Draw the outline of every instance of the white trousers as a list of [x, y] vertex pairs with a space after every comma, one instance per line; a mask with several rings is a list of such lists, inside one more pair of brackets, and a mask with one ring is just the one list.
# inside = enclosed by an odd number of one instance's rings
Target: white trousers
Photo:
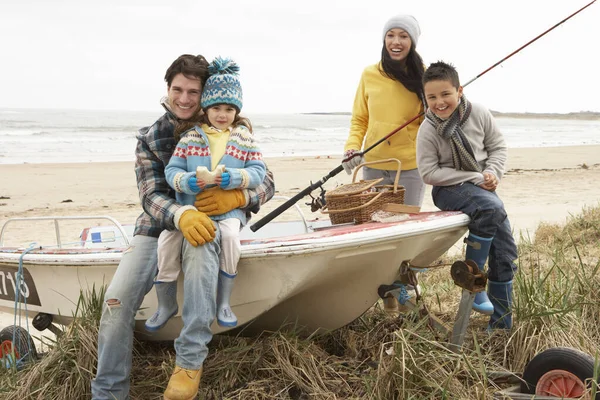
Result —
[[[172, 231], [164, 230], [160, 235], [158, 241], [158, 273], [156, 277], [156, 281], [165, 282], [171, 282], [176, 281], [181, 270], [181, 252], [184, 238], [181, 232], [177, 230]], [[237, 265], [239, 261], [241, 253], [241, 246], [239, 237], [240, 227], [240, 221], [236, 218], [230, 218], [216, 222], [221, 233], [221, 249], [219, 259], [220, 269], [230, 275], [237, 275]]]

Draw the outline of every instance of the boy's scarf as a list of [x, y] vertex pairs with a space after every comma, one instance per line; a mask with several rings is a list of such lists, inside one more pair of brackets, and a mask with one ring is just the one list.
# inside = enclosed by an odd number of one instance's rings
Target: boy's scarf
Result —
[[462, 127], [466, 122], [470, 115], [472, 107], [470, 103], [463, 94], [457, 108], [448, 119], [444, 120], [440, 118], [429, 108], [426, 113], [426, 117], [434, 126], [438, 134], [443, 138], [449, 141], [451, 146], [453, 163], [456, 170], [472, 171], [481, 172], [482, 170], [480, 166], [475, 159], [473, 150], [468, 140], [462, 131]]

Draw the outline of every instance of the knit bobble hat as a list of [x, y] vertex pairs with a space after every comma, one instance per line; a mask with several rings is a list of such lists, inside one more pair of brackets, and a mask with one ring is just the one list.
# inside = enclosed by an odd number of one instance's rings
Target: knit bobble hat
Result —
[[201, 108], [206, 109], [219, 104], [226, 104], [231, 105], [237, 108], [238, 113], [241, 111], [243, 102], [242, 88], [239, 79], [239, 66], [233, 60], [226, 58], [216, 57], [209, 66], [209, 77], [206, 82], [201, 97]]
[[418, 22], [414, 16], [408, 15], [404, 15], [400, 14], [402, 15], [397, 15], [388, 20], [384, 26], [383, 33], [383, 40], [385, 40], [386, 35], [389, 30], [396, 28], [402, 29], [407, 32], [414, 44], [415, 49], [421, 32]]

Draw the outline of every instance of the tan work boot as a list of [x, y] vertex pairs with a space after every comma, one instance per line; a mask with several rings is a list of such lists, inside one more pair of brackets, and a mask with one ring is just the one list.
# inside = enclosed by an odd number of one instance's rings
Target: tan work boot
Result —
[[197, 397], [200, 380], [202, 373], [202, 367], [198, 370], [191, 370], [182, 368], [176, 365], [175, 368], [170, 379], [166, 390], [164, 394], [164, 400], [192, 400]]

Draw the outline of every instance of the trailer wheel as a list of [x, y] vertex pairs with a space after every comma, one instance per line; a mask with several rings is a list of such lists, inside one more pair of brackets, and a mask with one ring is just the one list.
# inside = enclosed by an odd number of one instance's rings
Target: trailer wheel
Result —
[[[27, 330], [19, 326], [11, 325], [0, 331], [0, 358], [12, 357], [13, 351], [17, 361], [23, 358], [31, 360], [37, 359], [37, 352], [33, 341]], [[14, 337], [14, 343], [13, 340], [13, 335]]]
[[[521, 385], [521, 392], [525, 393], [562, 398], [577, 398], [582, 396], [590, 386], [591, 382], [586, 382], [594, 377], [594, 358], [576, 349], [561, 347], [548, 349], [538, 354], [527, 364], [523, 373], [523, 381]], [[600, 400], [600, 393], [595, 396], [595, 400]]]

